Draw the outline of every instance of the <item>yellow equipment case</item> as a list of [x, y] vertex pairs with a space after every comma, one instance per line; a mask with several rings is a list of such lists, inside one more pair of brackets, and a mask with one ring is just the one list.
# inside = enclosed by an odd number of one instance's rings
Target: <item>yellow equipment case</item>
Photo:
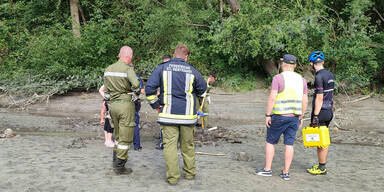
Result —
[[329, 131], [327, 127], [325, 126], [322, 126], [318, 127], [307, 127], [302, 129], [303, 140], [305, 148], [306, 147], [318, 147], [325, 148], [329, 146], [330, 144], [330, 140]]

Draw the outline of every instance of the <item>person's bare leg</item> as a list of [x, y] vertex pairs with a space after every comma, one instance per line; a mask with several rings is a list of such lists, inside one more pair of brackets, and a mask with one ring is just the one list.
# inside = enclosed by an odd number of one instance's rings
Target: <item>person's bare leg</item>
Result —
[[285, 153], [284, 168], [283, 173], [285, 174], [289, 172], [290, 166], [292, 162], [294, 154], [294, 149], [292, 145], [285, 145]]
[[274, 145], [267, 142], [266, 141], [265, 154], [266, 161], [265, 170], [267, 171], [271, 170], [272, 163], [274, 155], [275, 149]]
[[109, 142], [108, 137], [108, 133], [105, 131], [104, 130], [105, 140], [104, 144], [107, 144], [108, 140]]
[[318, 162], [322, 164], [326, 164], [328, 151], [328, 147], [326, 148], [317, 148], [318, 160]]
[[113, 143], [112, 138], [112, 133], [107, 133], [107, 137], [109, 142]]

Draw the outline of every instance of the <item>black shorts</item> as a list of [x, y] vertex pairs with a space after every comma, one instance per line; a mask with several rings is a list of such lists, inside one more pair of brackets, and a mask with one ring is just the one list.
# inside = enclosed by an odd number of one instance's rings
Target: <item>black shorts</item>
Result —
[[113, 130], [115, 129], [112, 128], [108, 118], [106, 118], [105, 121], [104, 127], [104, 131], [105, 131], [109, 133], [113, 133]]
[[[318, 116], [319, 120], [319, 125], [321, 126], [325, 126], [329, 127], [329, 125], [331, 121], [333, 118], [333, 111], [329, 109], [321, 109], [321, 110]], [[311, 123], [313, 118], [313, 113], [312, 111], [311, 118]]]

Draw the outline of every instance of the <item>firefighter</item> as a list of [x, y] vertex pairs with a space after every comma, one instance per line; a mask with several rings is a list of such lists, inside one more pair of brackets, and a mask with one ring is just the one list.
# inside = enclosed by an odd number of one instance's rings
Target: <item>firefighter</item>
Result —
[[133, 54], [132, 49], [128, 46], [124, 46], [120, 49], [119, 60], [115, 63], [107, 67], [104, 74], [105, 96], [110, 104], [110, 112], [112, 117], [112, 121], [114, 125], [115, 146], [114, 149], [114, 161], [113, 165], [115, 173], [120, 174], [128, 174], [132, 172], [132, 168], [124, 168], [128, 158], [128, 147], [132, 144], [135, 122], [134, 116], [135, 110], [135, 106], [134, 102], [138, 97], [140, 90], [140, 84], [135, 72], [133, 65], [131, 62]]
[[[201, 74], [193, 67], [187, 63], [189, 54], [189, 50], [185, 45], [181, 44], [175, 48], [173, 57], [170, 61], [158, 66], [149, 77], [145, 90], [148, 100], [152, 108], [158, 111], [158, 118], [157, 122], [161, 125], [164, 147], [164, 156], [166, 167], [166, 175], [168, 183], [172, 185], [176, 185], [180, 177], [177, 149], [177, 144], [180, 137], [180, 147], [184, 165], [183, 170], [185, 179], [194, 179], [196, 174], [194, 140], [194, 130], [197, 120], [196, 102], [197, 96], [201, 96], [206, 92], [207, 84]], [[157, 97], [157, 88], [160, 87], [160, 95]]]

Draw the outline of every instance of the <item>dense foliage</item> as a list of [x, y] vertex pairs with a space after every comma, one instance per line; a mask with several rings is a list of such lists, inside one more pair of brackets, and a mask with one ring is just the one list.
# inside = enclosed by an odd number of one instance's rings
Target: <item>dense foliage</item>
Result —
[[238, 0], [241, 6], [239, 13], [233, 13], [225, 0], [222, 15], [219, 11], [219, 0], [88, 0], [79, 0], [85, 20], [81, 19], [81, 38], [73, 37], [69, 0], [0, 0], [0, 91], [32, 93], [63, 93], [69, 90], [95, 88], [101, 84], [103, 70], [108, 65], [116, 61], [119, 48], [123, 45], [130, 45], [134, 50], [134, 63], [138, 72], [146, 78], [160, 62], [161, 56], [165, 54], [171, 55], [173, 47], [179, 43], [185, 43], [191, 50], [190, 63], [199, 69], [203, 74], [216, 73], [222, 85], [237, 88], [253, 88], [257, 77], [267, 78], [260, 63], [264, 60], [278, 60], [284, 53], [292, 53], [299, 58], [299, 71], [307, 70], [307, 55], [314, 50], [324, 50], [327, 66], [336, 74], [341, 86], [348, 91], [369, 90], [383, 83], [384, 59], [384, 0]]

